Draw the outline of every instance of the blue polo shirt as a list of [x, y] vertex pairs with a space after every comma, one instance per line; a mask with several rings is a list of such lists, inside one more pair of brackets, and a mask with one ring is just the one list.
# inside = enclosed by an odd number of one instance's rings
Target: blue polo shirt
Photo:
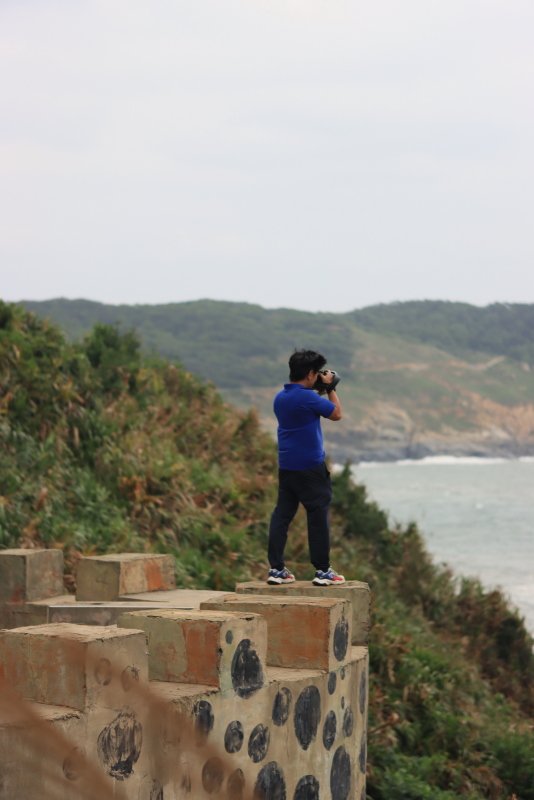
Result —
[[278, 420], [278, 436], [279, 468], [290, 470], [300, 470], [309, 469], [324, 462], [325, 456], [320, 418], [329, 418], [335, 409], [335, 404], [325, 397], [319, 395], [313, 390], [296, 383], [289, 383], [274, 397], [274, 412]]

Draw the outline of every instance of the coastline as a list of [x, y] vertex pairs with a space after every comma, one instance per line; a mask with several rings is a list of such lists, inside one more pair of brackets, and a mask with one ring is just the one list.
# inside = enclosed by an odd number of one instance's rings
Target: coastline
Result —
[[[437, 454], [414, 459], [400, 459], [391, 461], [383, 460], [370, 460], [352, 461], [351, 466], [365, 469], [384, 466], [425, 466], [486, 465], [502, 464], [511, 462], [528, 463], [534, 463], [534, 455], [515, 457], [517, 456], [503, 457], [461, 456], [456, 456], [444, 454]], [[345, 462], [333, 461], [332, 466], [333, 471], [342, 471]]]
[[348, 441], [341, 442], [333, 440], [329, 435], [325, 436], [327, 452], [334, 463], [347, 463], [356, 464], [373, 463], [428, 462], [434, 459], [471, 459], [482, 462], [491, 460], [508, 461], [524, 459], [534, 459], [534, 443], [510, 446], [510, 443], [495, 443], [483, 445], [472, 443], [467, 444], [454, 442], [449, 444], [441, 442], [435, 446], [428, 444], [422, 444], [402, 446], [389, 445], [385, 442], [375, 446], [365, 447], [351, 446]]

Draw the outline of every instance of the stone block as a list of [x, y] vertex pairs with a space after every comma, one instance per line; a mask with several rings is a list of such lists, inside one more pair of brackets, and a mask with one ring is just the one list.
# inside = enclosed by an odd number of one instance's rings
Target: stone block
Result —
[[[283, 766], [288, 797], [301, 796], [319, 796], [311, 791], [312, 777], [321, 787], [320, 796], [353, 798], [360, 800], [365, 784], [365, 753], [361, 750], [366, 732], [366, 719], [360, 710], [359, 699], [362, 674], [367, 675], [368, 649], [361, 647], [352, 647], [349, 663], [324, 675], [306, 671], [275, 668], [269, 669], [271, 700], [271, 747], [268, 758]], [[304, 776], [309, 776], [308, 795], [304, 789], [308, 782]], [[364, 696], [366, 691], [366, 680], [363, 687]]]
[[0, 608], [0, 628], [11, 628], [55, 622], [69, 622], [88, 625], [109, 625], [116, 624], [118, 617], [126, 611], [147, 610], [161, 608], [198, 610], [203, 600], [221, 598], [229, 593], [206, 590], [176, 590], [149, 592], [122, 596], [121, 600], [101, 601], [77, 601], [74, 595], [62, 595], [44, 600], [20, 604], [10, 604]]
[[85, 557], [80, 560], [77, 571], [77, 601], [110, 601], [117, 600], [123, 595], [173, 589], [175, 584], [174, 558], [170, 555], [124, 553]]
[[114, 627], [95, 627], [58, 623], [0, 631], [0, 677], [10, 689], [28, 699], [42, 703], [86, 710], [96, 705], [114, 709], [120, 704], [126, 687], [130, 688], [131, 680], [148, 680], [148, 667], [145, 634], [138, 630], [121, 630]]
[[8, 549], [0, 551], [0, 604], [16, 604], [43, 599], [64, 593], [63, 582], [63, 552], [59, 549], [35, 549]]
[[[182, 684], [158, 683], [153, 686], [165, 701], [168, 715], [155, 739], [165, 742], [165, 755], [176, 766], [184, 756], [183, 749], [185, 720], [192, 720], [194, 728], [187, 740], [200, 757], [198, 765], [186, 753], [184, 768], [193, 767], [187, 776], [191, 786], [190, 797], [207, 800], [213, 784], [205, 778], [216, 778], [221, 797], [235, 797], [230, 788], [238, 772], [244, 781], [243, 794], [235, 793], [237, 797], [309, 798], [328, 797], [361, 800], [365, 780], [364, 719], [359, 706], [360, 693], [365, 698], [366, 686], [361, 690], [360, 678], [367, 666], [367, 649], [352, 647], [350, 662], [328, 673], [319, 670], [266, 667], [267, 683], [251, 698], [241, 698], [215, 691], [195, 694]], [[164, 796], [175, 797], [170, 784], [165, 785]], [[181, 714], [172, 728], [172, 707]], [[220, 756], [216, 764], [210, 756], [214, 753]]]
[[154, 606], [147, 602], [110, 601], [90, 602], [80, 602], [67, 603], [50, 605], [47, 610], [47, 622], [65, 622], [86, 625], [92, 625], [107, 626], [116, 624], [120, 616], [126, 612], [141, 610], [153, 610]]
[[29, 718], [25, 710], [17, 706], [17, 714], [6, 714], [5, 708], [0, 715], [0, 800], [39, 800], [52, 797], [61, 800], [77, 800], [81, 797], [79, 775], [72, 770], [72, 753], [78, 753], [83, 747], [85, 732], [85, 721], [82, 714], [71, 709], [29, 702], [27, 708], [33, 718]]
[[274, 666], [328, 670], [335, 669], [349, 660], [352, 629], [351, 607], [349, 601], [336, 597], [299, 597], [234, 594], [225, 596], [217, 601], [206, 601], [201, 604], [201, 610], [233, 611], [259, 614], [267, 620], [267, 663]]
[[25, 627], [31, 625], [38, 625], [45, 624], [50, 621], [49, 609], [57, 604], [66, 604], [74, 602], [74, 595], [60, 595], [43, 600], [40, 600], [23, 604], [13, 605], [8, 608], [10, 615], [10, 624], [5, 626], [9, 628]]
[[219, 599], [227, 594], [233, 594], [233, 593], [207, 589], [202, 590], [196, 589], [172, 589], [167, 591], [158, 591], [134, 593], [121, 595], [120, 600], [125, 601], [141, 602], [149, 604], [153, 608], [163, 607], [188, 610], [198, 610], [202, 601]]
[[[97, 707], [87, 718], [87, 725], [85, 743], [87, 757], [102, 771], [105, 781], [109, 783], [110, 795], [116, 796], [115, 791], [122, 785], [126, 791], [121, 797], [134, 800], [138, 800], [141, 782], [149, 769], [147, 743], [146, 739], [148, 711], [141, 703], [135, 707], [129, 703], [114, 709]], [[97, 793], [93, 792], [89, 797], [98, 797]]]
[[264, 684], [267, 643], [267, 627], [264, 619], [254, 614], [239, 614], [227, 612], [215, 612], [164, 610], [128, 612], [119, 618], [118, 624], [124, 628], [129, 627], [144, 630], [148, 636], [149, 672], [151, 680], [197, 684], [217, 687], [224, 691], [233, 689], [239, 696], [250, 696]]
[[290, 584], [275, 586], [271, 586], [264, 582], [256, 581], [237, 584], [236, 589], [237, 594], [258, 594], [272, 596], [287, 596], [332, 597], [345, 599], [350, 601], [352, 606], [352, 645], [365, 645], [368, 641], [370, 626], [370, 612], [371, 596], [369, 584], [358, 581], [349, 581], [339, 586], [330, 586], [326, 587], [314, 586], [311, 581], [296, 581]]

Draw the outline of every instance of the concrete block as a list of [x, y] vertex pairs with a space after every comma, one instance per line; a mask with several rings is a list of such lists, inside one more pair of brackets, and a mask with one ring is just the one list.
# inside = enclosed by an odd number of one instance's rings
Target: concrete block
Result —
[[[302, 798], [329, 797], [360, 800], [365, 784], [365, 755], [361, 749], [364, 732], [364, 720], [359, 707], [360, 677], [367, 664], [367, 649], [352, 648], [349, 663], [328, 673], [319, 670], [267, 667], [267, 683], [250, 699], [215, 691], [195, 694], [182, 684], [152, 684], [170, 708], [174, 707], [182, 716], [172, 728], [172, 713], [149, 738], [159, 742], [165, 760], [182, 768], [183, 772], [165, 784], [164, 796], [181, 798], [180, 785], [184, 775], [190, 783], [192, 797], [207, 800], [211, 786], [205, 779], [206, 774], [218, 781], [214, 796], [233, 797], [230, 786], [239, 773], [244, 783], [242, 796]], [[193, 720], [194, 732], [183, 735], [183, 717]], [[216, 752], [220, 762], [214, 765], [210, 758]], [[185, 735], [189, 749], [184, 755]], [[159, 777], [163, 771], [153, 771], [153, 775]]]
[[[41, 800], [46, 797], [61, 800], [76, 800], [100, 797], [114, 797], [126, 800], [145, 800], [140, 788], [146, 781], [149, 769], [146, 735], [147, 709], [132, 708], [130, 704], [120, 709], [94, 708], [88, 714], [58, 707], [31, 703], [30, 708], [47, 724], [44, 730], [35, 720], [29, 721], [23, 718], [7, 721], [0, 719], [0, 800]], [[146, 800], [156, 800], [154, 795], [147, 794]]]
[[126, 612], [142, 610], [153, 610], [154, 605], [146, 602], [110, 601], [100, 601], [98, 602], [75, 602], [50, 605], [47, 610], [47, 622], [66, 622], [84, 625], [92, 625], [107, 626], [116, 624], [120, 616]]
[[[367, 670], [367, 649], [352, 647], [350, 663], [324, 675], [305, 671], [270, 668], [271, 747], [266, 760], [271, 759], [282, 766], [288, 797], [301, 796], [317, 796], [311, 790], [314, 778], [321, 787], [320, 796], [352, 798], [360, 800], [365, 783], [365, 755], [360, 752], [366, 730], [364, 718], [359, 709], [360, 675]], [[310, 795], [304, 791], [305, 776], [310, 776]]]
[[40, 800], [53, 797], [59, 800], [79, 800], [81, 795], [79, 777], [71, 768], [73, 753], [82, 749], [85, 736], [85, 721], [82, 714], [71, 709], [29, 702], [28, 708], [35, 717], [31, 720], [19, 706], [16, 714], [7, 715], [4, 709], [0, 716], [0, 800]]
[[367, 754], [368, 722], [369, 669], [369, 660], [367, 648], [353, 648], [353, 666], [352, 670], [355, 696], [354, 701], [354, 706], [357, 710], [356, 726], [358, 734], [356, 745], [358, 776], [358, 786], [363, 798], [365, 795]]
[[77, 601], [100, 600], [117, 600], [120, 596], [135, 593], [174, 589], [175, 585], [174, 558], [170, 555], [163, 555], [128, 553], [85, 557], [80, 560], [77, 571]]
[[43, 599], [64, 593], [63, 580], [63, 552], [59, 549], [41, 549], [37, 550], [23, 549], [8, 549], [0, 551], [0, 605], [7, 604], [14, 604]]
[[121, 595], [120, 600], [125, 601], [141, 602], [149, 604], [154, 608], [163, 607], [188, 610], [198, 610], [201, 602], [208, 600], [214, 600], [233, 593], [207, 589], [203, 590], [191, 589], [172, 589], [167, 591], [161, 591], [143, 592]]
[[267, 642], [267, 628], [265, 620], [258, 615], [221, 612], [155, 610], [126, 613], [119, 618], [118, 624], [124, 628], [128, 627], [140, 629], [146, 632], [148, 638], [149, 660], [149, 672], [151, 680], [190, 683], [218, 687], [223, 691], [234, 690], [238, 696], [252, 696], [264, 683]]
[[229, 593], [205, 590], [172, 590], [152, 593], [148, 592], [123, 596], [122, 600], [102, 601], [77, 601], [74, 595], [64, 595], [30, 603], [10, 604], [4, 607], [3, 615], [0, 608], [0, 628], [11, 628], [55, 622], [68, 622], [89, 625], [115, 625], [119, 616], [126, 611], [148, 610], [160, 608], [194, 610], [198, 610], [203, 600], [221, 598]]
[[12, 605], [9, 609], [10, 617], [10, 624], [5, 626], [9, 628], [25, 627], [31, 625], [38, 625], [45, 624], [50, 621], [49, 613], [49, 609], [57, 604], [66, 604], [74, 602], [74, 595], [59, 595], [59, 596], [41, 600], [16, 605]]
[[[366, 647], [348, 644], [364, 634], [365, 602], [355, 617], [361, 632], [351, 636], [355, 599], [368, 599], [368, 585], [351, 581], [343, 587], [315, 587], [307, 581], [284, 587], [250, 584], [255, 590], [235, 594], [184, 590], [130, 591], [112, 599], [75, 601], [71, 596], [9, 602], [10, 620], [49, 622], [39, 627], [0, 631], [0, 684], [35, 700], [50, 725], [67, 735], [62, 751], [43, 754], [40, 748], [51, 739], [39, 729], [37, 749], [29, 744], [25, 722], [2, 719], [0, 704], [0, 800], [39, 800], [46, 795], [68, 800], [105, 793], [89, 790], [79, 761], [82, 752], [100, 767], [112, 795], [137, 800], [174, 800], [257, 797], [317, 798], [326, 797], [360, 800], [365, 794], [368, 664]], [[158, 680], [151, 681], [149, 693], [135, 691], [135, 680], [147, 681], [149, 669]], [[117, 619], [124, 628], [88, 626], [113, 621]], [[86, 624], [50, 624], [50, 617]], [[120, 567], [113, 591], [120, 592]], [[153, 653], [147, 657], [147, 638]]]
[[[87, 756], [103, 773], [111, 788], [124, 786], [126, 799], [137, 800], [142, 782], [149, 770], [148, 750], [146, 738], [148, 711], [141, 703], [134, 707], [129, 703], [115, 709], [97, 707], [88, 715], [85, 742]], [[94, 792], [91, 797], [98, 796]]]
[[95, 627], [58, 623], [0, 631], [0, 677], [10, 689], [26, 698], [41, 703], [64, 706], [80, 710], [86, 710], [96, 705], [114, 709], [123, 701], [124, 692], [130, 688], [130, 679], [148, 681], [148, 666], [145, 634], [138, 630], [121, 630], [114, 627]]
[[352, 629], [352, 615], [349, 601], [335, 597], [298, 597], [263, 595], [230, 594], [217, 601], [206, 601], [201, 604], [201, 610], [233, 611], [259, 614], [267, 620], [267, 664], [275, 666], [329, 670], [334, 669], [347, 663], [350, 657], [350, 648]]
[[311, 581], [296, 581], [290, 584], [275, 586], [271, 586], [264, 582], [256, 581], [237, 584], [236, 589], [237, 594], [257, 594], [273, 596], [283, 595], [288, 596], [331, 597], [342, 598], [350, 601], [352, 606], [352, 645], [365, 645], [368, 641], [370, 626], [370, 614], [371, 594], [369, 584], [358, 581], [349, 581], [339, 586], [332, 586], [324, 587], [314, 586]]

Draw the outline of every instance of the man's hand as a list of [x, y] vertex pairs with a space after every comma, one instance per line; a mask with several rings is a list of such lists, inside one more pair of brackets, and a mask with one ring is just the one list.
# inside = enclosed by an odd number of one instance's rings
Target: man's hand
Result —
[[324, 370], [319, 373], [320, 378], [323, 383], [327, 385], [331, 384], [334, 378], [335, 373], [331, 370]]
[[328, 393], [328, 399], [334, 403], [335, 407], [329, 418], [332, 421], [339, 421], [342, 417], [342, 410], [340, 402], [335, 389], [341, 380], [339, 376], [334, 370], [326, 370], [319, 373], [321, 381], [323, 385], [318, 390], [320, 394]]
[[329, 393], [336, 388], [340, 381], [340, 377], [335, 371], [331, 370], [324, 370], [319, 373], [319, 378], [322, 385], [318, 388], [319, 394]]

